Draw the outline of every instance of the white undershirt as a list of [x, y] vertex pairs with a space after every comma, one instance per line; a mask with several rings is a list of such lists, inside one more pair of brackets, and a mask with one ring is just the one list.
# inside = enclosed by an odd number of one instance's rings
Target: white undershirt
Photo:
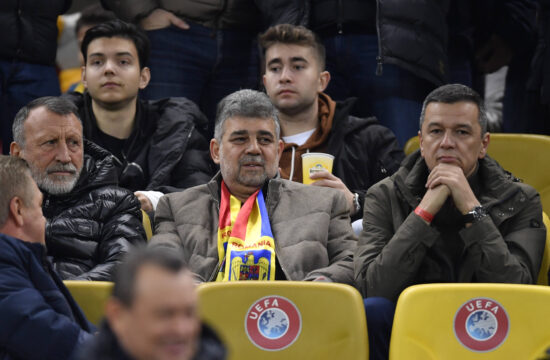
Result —
[[315, 127], [314, 129], [303, 132], [289, 136], [283, 136], [282, 138], [285, 143], [294, 143], [298, 145], [299, 146], [303, 145], [310, 137], [315, 131], [316, 129]]

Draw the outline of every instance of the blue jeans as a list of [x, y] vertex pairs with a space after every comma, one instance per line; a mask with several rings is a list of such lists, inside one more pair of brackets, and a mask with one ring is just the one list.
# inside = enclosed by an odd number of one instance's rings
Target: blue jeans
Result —
[[392, 327], [396, 304], [386, 298], [380, 297], [369, 297], [364, 300], [365, 311], [367, 320], [368, 335], [369, 341], [369, 360], [387, 360], [389, 356], [389, 350]]
[[358, 116], [376, 116], [381, 124], [391, 129], [395, 134], [402, 147], [408, 139], [417, 135], [422, 104], [424, 99], [435, 86], [429, 82], [393, 64], [383, 64], [381, 77], [376, 75], [378, 50], [378, 40], [375, 34], [347, 34], [330, 36], [323, 38], [327, 54], [327, 69], [331, 74], [331, 80], [326, 92], [336, 100], [342, 100], [349, 97], [359, 98], [352, 113]]
[[59, 81], [54, 67], [50, 66], [10, 61], [0, 60], [0, 128], [2, 147], [2, 152], [8, 155], [10, 144], [12, 141], [12, 124], [15, 116], [19, 109], [38, 97], [47, 96], [59, 96], [60, 92]]
[[178, 96], [187, 98], [195, 102], [210, 121], [212, 126], [215, 116], [217, 103], [226, 95], [243, 88], [258, 88], [259, 73], [257, 44], [255, 34], [244, 31], [228, 30], [214, 30], [188, 21], [191, 29], [183, 30], [173, 26], [158, 30], [148, 31], [148, 35], [151, 42], [151, 54], [149, 65], [151, 72], [151, 82], [143, 92], [144, 98], [155, 99]]

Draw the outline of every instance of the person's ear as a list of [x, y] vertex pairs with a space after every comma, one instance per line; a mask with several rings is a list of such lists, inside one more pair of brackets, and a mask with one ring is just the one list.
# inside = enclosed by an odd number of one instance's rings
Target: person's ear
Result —
[[419, 147], [421, 152], [421, 156], [424, 157], [423, 142], [422, 133], [419, 129], [418, 133], [419, 141]]
[[478, 154], [478, 158], [480, 159], [484, 158], [487, 154], [487, 150], [490, 142], [490, 134], [491, 133], [487, 132], [483, 135], [479, 156]]
[[113, 297], [112, 297], [107, 300], [105, 307], [105, 317], [113, 330], [115, 334], [119, 334], [124, 330], [124, 326], [125, 318], [127, 315], [127, 311], [124, 305], [120, 301]]
[[319, 87], [318, 92], [323, 92], [327, 87], [330, 81], [331, 77], [329, 72], [327, 71], [322, 71], [319, 76]]
[[139, 89], [145, 89], [150, 81], [151, 77], [150, 69], [148, 67], [144, 67], [142, 70], [141, 68], [140, 77]]
[[81, 81], [84, 87], [87, 88], [86, 71], [86, 66], [82, 66], [81, 69]]
[[20, 145], [17, 142], [13, 141], [10, 145], [10, 155], [13, 156], [21, 158], [22, 149]]
[[220, 145], [216, 139], [214, 137], [210, 142], [210, 154], [212, 159], [215, 164], [220, 164], [220, 157], [219, 153], [220, 149]]
[[23, 208], [24, 206], [23, 201], [19, 196], [15, 196], [10, 200], [9, 205], [9, 215], [13, 220], [17, 227], [23, 227], [24, 225]]

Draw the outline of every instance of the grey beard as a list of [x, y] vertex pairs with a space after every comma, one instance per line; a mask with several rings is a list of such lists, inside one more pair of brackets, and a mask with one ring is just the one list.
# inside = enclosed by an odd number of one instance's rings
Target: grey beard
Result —
[[[59, 195], [66, 194], [72, 191], [78, 180], [80, 175], [81, 169], [76, 169], [75, 165], [68, 163], [70, 164], [58, 164], [48, 167], [44, 173], [40, 172], [31, 165], [31, 170], [33, 177], [39, 188], [52, 195]], [[61, 170], [74, 172], [71, 176], [60, 176], [50, 175], [48, 172], [59, 171]]]

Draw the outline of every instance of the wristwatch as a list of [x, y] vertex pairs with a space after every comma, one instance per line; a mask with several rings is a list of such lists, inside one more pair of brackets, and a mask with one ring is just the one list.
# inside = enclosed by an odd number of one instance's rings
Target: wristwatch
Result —
[[361, 208], [361, 205], [359, 201], [359, 195], [358, 193], [354, 193], [353, 196], [353, 202], [355, 209], [355, 213], [359, 212]]
[[468, 223], [474, 223], [480, 220], [484, 217], [488, 215], [488, 212], [486, 208], [481, 205], [477, 206], [475, 206], [471, 211], [464, 215], [463, 216], [463, 221], [465, 224]]

